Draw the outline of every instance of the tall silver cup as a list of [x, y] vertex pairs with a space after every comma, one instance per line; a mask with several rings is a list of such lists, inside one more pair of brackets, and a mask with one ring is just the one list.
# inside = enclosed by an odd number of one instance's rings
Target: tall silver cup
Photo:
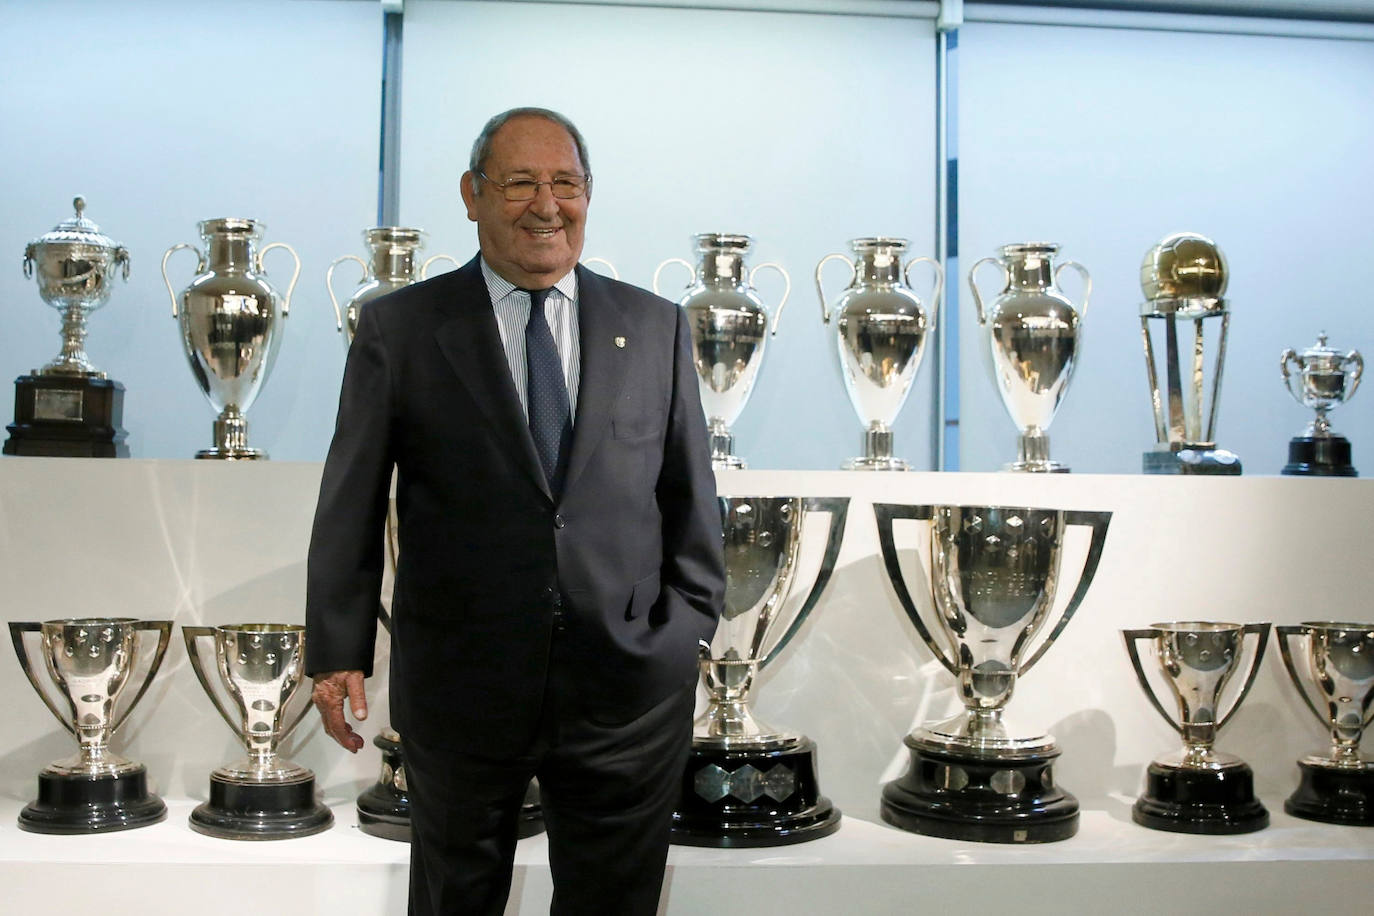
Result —
[[[457, 262], [450, 255], [436, 254], [420, 263], [417, 259], [427, 240], [427, 232], [417, 228], [392, 226], [378, 226], [363, 231], [363, 239], [369, 255], [366, 261], [354, 255], [344, 255], [334, 260], [326, 271], [325, 284], [336, 315], [338, 329], [343, 336], [345, 351], [351, 345], [362, 307], [372, 300], [426, 278], [431, 265], [440, 261]], [[333, 280], [336, 269], [346, 261], [356, 262], [363, 272], [360, 281], [342, 305], [334, 289]]]

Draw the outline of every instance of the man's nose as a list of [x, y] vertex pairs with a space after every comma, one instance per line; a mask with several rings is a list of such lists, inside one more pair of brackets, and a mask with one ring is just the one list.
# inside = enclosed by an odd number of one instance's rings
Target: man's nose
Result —
[[559, 210], [557, 198], [553, 196], [551, 183], [542, 183], [537, 186], [535, 198], [531, 201], [530, 208], [537, 215], [547, 218], [551, 218], [557, 215]]

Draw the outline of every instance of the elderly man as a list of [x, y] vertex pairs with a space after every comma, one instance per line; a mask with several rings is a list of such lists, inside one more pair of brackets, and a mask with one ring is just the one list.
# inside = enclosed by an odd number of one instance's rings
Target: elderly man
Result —
[[545, 109], [515, 109], [492, 118], [478, 137], [460, 187], [469, 219], [477, 223], [480, 254], [460, 269], [399, 291], [364, 308], [347, 361], [335, 433], [324, 470], [308, 561], [308, 668], [327, 733], [351, 752], [364, 743], [343, 718], [345, 699], [358, 720], [367, 716], [363, 682], [372, 665], [389, 483], [396, 467], [401, 550], [393, 597], [391, 716], [402, 736], [412, 808], [411, 913], [501, 913], [508, 895], [520, 806], [530, 777], [539, 777], [554, 886], [553, 913], [648, 914], [657, 911], [672, 812], [689, 746], [698, 641], [712, 634], [724, 594], [720, 522], [684, 314], [666, 301], [578, 266], [592, 186], [585, 143], [568, 119]]

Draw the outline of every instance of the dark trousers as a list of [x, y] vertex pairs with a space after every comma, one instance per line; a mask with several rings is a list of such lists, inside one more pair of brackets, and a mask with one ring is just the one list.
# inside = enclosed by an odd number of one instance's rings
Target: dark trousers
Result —
[[664, 874], [671, 822], [690, 745], [694, 690], [686, 687], [626, 724], [607, 725], [588, 720], [551, 693], [536, 742], [527, 755], [493, 760], [453, 750], [428, 747], [402, 736], [412, 820], [410, 916], [501, 916], [509, 893], [520, 810], [530, 777], [538, 776], [554, 889], [551, 913], [560, 916], [651, 916], [656, 913]]

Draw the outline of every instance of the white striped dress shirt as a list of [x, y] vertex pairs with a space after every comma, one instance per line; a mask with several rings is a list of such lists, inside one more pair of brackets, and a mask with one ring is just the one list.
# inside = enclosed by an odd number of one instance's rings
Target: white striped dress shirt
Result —
[[[497, 274], [482, 257], [480, 264], [496, 318], [500, 335], [522, 410], [528, 419], [528, 388], [525, 330], [530, 316], [531, 301], [528, 294]], [[574, 269], [556, 282], [545, 300], [544, 311], [561, 363], [568, 392], [571, 415], [575, 421], [580, 373], [580, 339], [577, 317], [577, 283]]]

